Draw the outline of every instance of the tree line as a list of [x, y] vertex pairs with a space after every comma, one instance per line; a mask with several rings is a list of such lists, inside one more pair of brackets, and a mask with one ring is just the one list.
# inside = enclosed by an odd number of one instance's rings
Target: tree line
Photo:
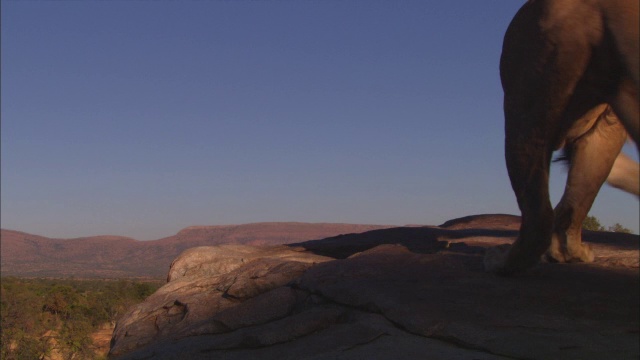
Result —
[[114, 324], [129, 307], [144, 300], [162, 285], [159, 281], [149, 282], [126, 280], [114, 280], [27, 279], [3, 276], [0, 280], [0, 355], [2, 360], [27, 360], [42, 359], [51, 355], [53, 349], [65, 359], [100, 359], [90, 335], [101, 327], [108, 323]]
[[601, 224], [599, 219], [592, 215], [586, 217], [583, 223], [583, 229], [587, 230], [598, 231], [604, 231], [624, 233], [632, 233], [632, 231], [618, 223], [616, 223], [612, 226], [606, 228]]

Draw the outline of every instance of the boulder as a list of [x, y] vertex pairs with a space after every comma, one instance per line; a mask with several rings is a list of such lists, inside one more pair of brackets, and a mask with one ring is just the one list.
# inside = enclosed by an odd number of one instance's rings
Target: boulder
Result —
[[[187, 250], [174, 260], [169, 271], [167, 284], [159, 289], [142, 303], [133, 307], [117, 322], [111, 344], [110, 355], [115, 356], [154, 343], [186, 336], [210, 333], [222, 333], [249, 323], [251, 319], [270, 318], [270, 311], [280, 315], [279, 309], [258, 306], [261, 301], [268, 301], [268, 296], [257, 298], [257, 296], [283, 286], [292, 280], [301, 276], [312, 264], [332, 260], [330, 258], [302, 252], [285, 246], [277, 246], [266, 248], [241, 245], [221, 245], [217, 246], [198, 247]], [[228, 308], [246, 309], [248, 305], [256, 305], [254, 312], [243, 312], [242, 316], [237, 318], [225, 312]], [[274, 293], [282, 295], [282, 290]]]
[[528, 272], [514, 277], [500, 277], [483, 271], [483, 254], [487, 247], [515, 241], [518, 218], [496, 215], [462, 219], [437, 227], [407, 227], [379, 230], [277, 247], [223, 246], [188, 249], [173, 262], [166, 284], [144, 302], [137, 305], [119, 320], [113, 335], [110, 357], [117, 359], [411, 359], [422, 358], [455, 359], [637, 359], [640, 355], [638, 342], [640, 289], [638, 235], [585, 232], [585, 240], [591, 243], [598, 257], [593, 264], [560, 264], [542, 263]]

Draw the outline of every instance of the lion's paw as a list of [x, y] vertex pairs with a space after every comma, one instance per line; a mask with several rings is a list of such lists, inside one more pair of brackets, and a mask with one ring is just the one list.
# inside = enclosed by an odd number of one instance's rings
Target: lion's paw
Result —
[[547, 250], [547, 251], [544, 255], [543, 260], [553, 263], [563, 263], [567, 262], [567, 256], [563, 250], [564, 249], [552, 247]]
[[561, 248], [562, 249], [550, 248], [545, 254], [545, 259], [549, 262], [563, 263], [582, 262], [589, 263], [595, 261], [595, 256], [593, 251], [589, 245], [585, 244], [580, 245], [571, 249]]
[[580, 243], [575, 246], [567, 247], [567, 255], [568, 262], [584, 262], [589, 263], [595, 261], [595, 256], [590, 244]]
[[553, 263], [562, 263], [567, 262], [566, 250], [563, 246], [557, 235], [554, 235], [550, 246], [544, 255], [543, 260]]

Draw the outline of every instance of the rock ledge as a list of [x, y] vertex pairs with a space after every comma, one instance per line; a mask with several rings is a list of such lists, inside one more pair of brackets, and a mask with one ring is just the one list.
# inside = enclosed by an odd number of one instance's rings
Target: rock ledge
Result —
[[483, 272], [483, 254], [486, 247], [513, 242], [519, 218], [505, 215], [486, 215], [447, 222], [440, 227], [408, 227], [377, 230], [285, 246], [265, 247], [226, 245], [189, 249], [174, 260], [168, 275], [168, 283], [142, 303], [135, 306], [118, 322], [112, 339], [110, 357], [116, 359], [408, 359], [427, 358], [454, 359], [637, 359], [640, 355], [638, 341], [640, 322], [638, 305], [640, 297], [638, 235], [589, 232], [584, 235], [598, 256], [593, 264], [541, 264], [525, 274], [508, 279]]

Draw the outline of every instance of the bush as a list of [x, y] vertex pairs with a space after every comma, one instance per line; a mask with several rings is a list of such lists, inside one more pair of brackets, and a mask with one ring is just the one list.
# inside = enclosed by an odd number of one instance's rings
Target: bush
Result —
[[10, 277], [0, 279], [0, 325], [2, 330], [0, 340], [0, 359], [25, 360], [39, 359], [51, 352], [51, 341], [45, 334], [52, 334], [58, 344], [58, 351], [68, 359], [73, 355], [83, 359], [96, 359], [90, 335], [105, 323], [116, 321], [129, 306], [140, 302], [160, 287], [160, 282], [138, 282], [127, 280], [112, 281], [104, 280], [23, 279]]
[[621, 224], [617, 223], [612, 226], [608, 227], [608, 231], [612, 232], [625, 233], [629, 233], [629, 235], [632, 231], [629, 229], [622, 226]]
[[582, 228], [586, 230], [599, 231], [605, 231], [605, 229], [600, 223], [598, 219], [594, 216], [587, 216], [584, 221], [583, 224]]
[[582, 227], [584, 230], [599, 231], [605, 231], [621, 233], [632, 233], [632, 231], [618, 223], [605, 229], [601, 224], [598, 218], [594, 216], [587, 216], [584, 221]]

